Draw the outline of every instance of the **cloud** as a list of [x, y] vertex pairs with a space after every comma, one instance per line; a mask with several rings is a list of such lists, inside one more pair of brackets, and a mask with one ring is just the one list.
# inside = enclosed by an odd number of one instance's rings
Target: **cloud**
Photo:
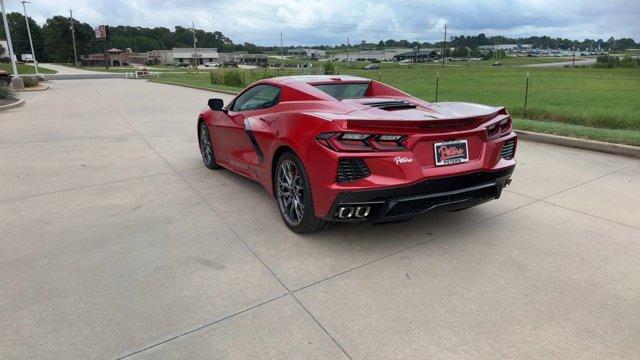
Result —
[[[73, 9], [75, 18], [93, 25], [104, 24], [155, 27], [190, 26], [192, 21], [196, 23], [196, 27], [211, 31], [219, 30], [236, 42], [250, 42], [262, 45], [279, 44], [281, 30], [286, 44], [304, 45], [345, 43], [348, 35], [354, 44], [363, 40], [374, 42], [391, 38], [428, 41], [439, 41], [443, 35], [442, 28], [446, 22], [450, 35], [474, 35], [481, 32], [490, 35], [522, 36], [541, 35], [582, 39], [587, 38], [630, 37], [640, 40], [640, 0], [611, 0], [607, 1], [585, 0], [437, 0], [426, 2], [407, 0], [350, 1], [300, 0], [231, 1], [195, 0], [93, 0], [40, 0], [27, 5], [29, 14], [41, 24], [48, 18], [55, 15], [68, 16], [68, 9]], [[22, 11], [20, 2], [5, 1], [8, 11]]]

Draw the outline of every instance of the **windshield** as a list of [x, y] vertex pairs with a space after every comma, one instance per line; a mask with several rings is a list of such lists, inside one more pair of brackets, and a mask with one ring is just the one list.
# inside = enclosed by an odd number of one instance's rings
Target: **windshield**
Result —
[[346, 99], [362, 98], [366, 96], [365, 95], [369, 87], [369, 83], [349, 83], [345, 84], [339, 83], [341, 84], [320, 84], [314, 85], [314, 87], [339, 100]]

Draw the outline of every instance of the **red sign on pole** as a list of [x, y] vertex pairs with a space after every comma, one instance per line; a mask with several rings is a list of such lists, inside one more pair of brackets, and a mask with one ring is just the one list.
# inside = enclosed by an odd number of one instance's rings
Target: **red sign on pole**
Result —
[[95, 36], [98, 39], [105, 39], [107, 36], [107, 26], [105, 25], [99, 25], [94, 28]]

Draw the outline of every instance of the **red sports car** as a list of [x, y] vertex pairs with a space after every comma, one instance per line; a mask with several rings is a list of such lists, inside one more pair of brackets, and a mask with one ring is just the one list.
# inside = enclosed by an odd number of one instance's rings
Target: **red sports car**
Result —
[[291, 76], [261, 80], [251, 85], [224, 107], [222, 99], [209, 99], [209, 107], [200, 112], [197, 129], [200, 148], [204, 163], [210, 170], [223, 167], [259, 182], [275, 197], [284, 222], [293, 232], [306, 233], [321, 230], [332, 222], [368, 222], [375, 223], [406, 220], [434, 209], [460, 210], [500, 197], [503, 188], [508, 185], [516, 163], [514, 158], [517, 142], [510, 117], [505, 108], [454, 102], [428, 103], [382, 83], [363, 78], [347, 76]]

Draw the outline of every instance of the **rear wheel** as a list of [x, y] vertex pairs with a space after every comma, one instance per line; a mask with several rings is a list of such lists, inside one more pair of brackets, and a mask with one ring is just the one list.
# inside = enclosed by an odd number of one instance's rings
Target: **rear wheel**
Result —
[[206, 167], [210, 169], [217, 169], [221, 168], [216, 162], [215, 155], [210, 135], [206, 124], [204, 121], [200, 121], [198, 135], [199, 141], [199, 145], [203, 161]]
[[310, 186], [306, 172], [303, 165], [297, 156], [291, 152], [285, 152], [278, 160], [274, 177], [275, 193], [281, 215], [286, 225], [293, 231], [297, 233], [309, 233], [319, 231], [324, 229], [331, 223], [315, 217], [313, 202]]

